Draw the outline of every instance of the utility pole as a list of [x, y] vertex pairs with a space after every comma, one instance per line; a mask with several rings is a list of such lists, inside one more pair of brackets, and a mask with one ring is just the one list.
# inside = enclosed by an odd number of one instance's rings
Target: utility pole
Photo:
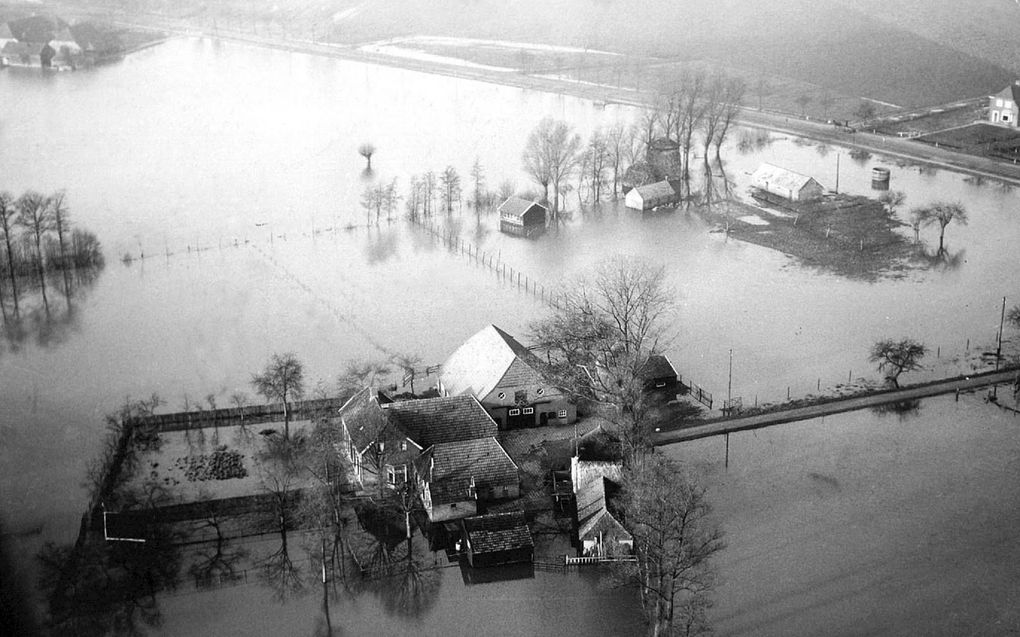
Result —
[[[728, 384], [726, 410], [727, 414], [731, 412], [732, 406], [731, 400], [732, 378], [732, 347], [729, 350], [729, 363]], [[725, 435], [725, 450], [724, 469], [728, 469], [729, 443], [729, 431]]]
[[835, 189], [835, 193], [839, 195], [839, 187], [840, 165], [840, 157], [841, 153], [837, 152], [836, 161], [836, 170]]
[[[1006, 297], [1004, 295], [1002, 302], [1002, 306], [1000, 318], [1000, 325], [997, 337], [997, 345], [995, 363], [995, 371], [997, 372], [999, 368], [999, 363], [1001, 355], [1001, 349], [1003, 330], [1006, 301]], [[997, 384], [993, 384], [992, 397], [993, 399], [997, 399]]]

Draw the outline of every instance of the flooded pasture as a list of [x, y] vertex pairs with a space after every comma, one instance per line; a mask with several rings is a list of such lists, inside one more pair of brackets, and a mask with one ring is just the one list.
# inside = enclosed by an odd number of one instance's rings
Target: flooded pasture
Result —
[[[104, 416], [127, 397], [159, 393], [174, 410], [212, 394], [223, 403], [237, 390], [250, 392], [249, 377], [273, 351], [294, 351], [311, 377], [331, 383], [346, 360], [413, 351], [434, 365], [483, 325], [494, 323], [526, 341], [528, 325], [546, 306], [401, 218], [369, 226], [359, 202], [366, 183], [358, 144], [373, 141], [375, 178], [406, 188], [411, 175], [455, 165], [465, 180], [477, 156], [491, 189], [507, 178], [528, 187], [519, 162], [527, 134], [544, 115], [565, 119], [585, 136], [598, 126], [634, 118], [631, 109], [487, 84], [208, 41], [180, 39], [131, 56], [120, 64], [69, 75], [0, 71], [0, 164], [7, 191], [67, 189], [72, 218], [95, 232], [106, 247], [107, 266], [60, 329], [60, 338], [48, 338], [46, 321], [16, 342], [0, 342], [0, 505], [24, 560], [18, 566], [31, 578], [31, 555], [44, 540], [73, 541], [84, 504], [81, 482], [89, 460], [99, 448]], [[727, 385], [727, 352], [734, 351], [733, 395], [773, 401], [871, 372], [866, 350], [878, 337], [910, 335], [949, 356], [994, 340], [1002, 295], [1015, 296], [1018, 195], [1011, 190], [966, 180], [959, 174], [898, 166], [877, 156], [854, 162], [844, 150], [775, 136], [770, 144], [746, 154], [724, 146], [725, 171], [742, 197], [752, 171], [764, 160], [810, 174], [831, 189], [840, 153], [840, 190], [869, 195], [872, 166], [891, 166], [893, 187], [907, 193], [905, 209], [941, 198], [963, 201], [971, 223], [947, 228], [948, 249], [960, 256], [952, 269], [911, 269], [871, 282], [802, 267], [789, 256], [727, 238], [693, 212], [640, 216], [613, 205], [575, 217], [535, 242], [500, 235], [495, 214], [477, 216], [467, 208], [436, 221], [550, 289], [562, 287], [610, 254], [640, 255], [665, 265], [679, 298], [670, 357], [682, 374], [721, 397]], [[210, 624], [175, 625], [175, 613], [198, 612], [192, 603], [167, 602], [169, 634], [206, 634], [226, 619], [208, 609]], [[533, 589], [516, 591], [536, 622], [552, 611]], [[572, 579], [561, 596], [588, 604], [590, 589]], [[910, 441], [925, 439], [927, 417], [900, 433]], [[845, 447], [848, 465], [868, 456], [867, 448]], [[253, 592], [236, 604], [261, 604]], [[794, 452], [793, 438], [775, 443]]]

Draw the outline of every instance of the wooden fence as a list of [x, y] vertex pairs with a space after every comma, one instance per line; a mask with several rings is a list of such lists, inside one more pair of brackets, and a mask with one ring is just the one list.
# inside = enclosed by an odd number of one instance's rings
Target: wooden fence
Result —
[[470, 261], [493, 272], [501, 282], [506, 283], [534, 296], [538, 300], [556, 309], [563, 309], [565, 305], [565, 295], [556, 292], [502, 260], [500, 254], [495, 254], [482, 250], [470, 242], [466, 241], [452, 230], [447, 228], [441, 228], [430, 219], [419, 218], [411, 218], [411, 222], [421, 227], [435, 239], [441, 241], [450, 251], [463, 255]]

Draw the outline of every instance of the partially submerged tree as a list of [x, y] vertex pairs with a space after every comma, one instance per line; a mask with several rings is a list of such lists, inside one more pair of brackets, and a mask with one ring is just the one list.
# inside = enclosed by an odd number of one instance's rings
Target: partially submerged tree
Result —
[[876, 107], [874, 103], [868, 100], [861, 100], [854, 112], [855, 117], [864, 122], [873, 118], [876, 114]]
[[955, 202], [951, 202], [940, 201], [932, 204], [924, 209], [923, 217], [925, 225], [938, 224], [940, 232], [938, 252], [944, 252], [944, 236], [946, 227], [955, 220], [958, 225], [966, 225], [968, 220], [968, 215], [961, 203]]
[[371, 163], [372, 157], [376, 151], [376, 147], [371, 143], [364, 143], [359, 146], [358, 151], [359, 154], [367, 160], [366, 171], [371, 171], [372, 169]]
[[908, 337], [899, 340], [883, 339], [874, 344], [870, 352], [869, 361], [877, 364], [880, 372], [885, 374], [887, 380], [895, 386], [899, 388], [898, 377], [904, 372], [922, 369], [921, 361], [927, 352], [927, 348], [921, 343]]
[[523, 155], [524, 171], [543, 189], [545, 201], [549, 201], [550, 187], [552, 190], [552, 212], [554, 218], [558, 218], [560, 197], [570, 176], [576, 168], [580, 159], [581, 139], [566, 122], [544, 117], [529, 136]]
[[49, 203], [49, 198], [42, 194], [34, 191], [27, 191], [18, 199], [17, 204], [19, 214], [16, 221], [27, 230], [35, 249], [35, 254], [34, 258], [44, 304], [48, 307], [45, 282], [45, 265], [42, 244], [43, 237], [54, 228], [54, 222]]
[[7, 266], [14, 300], [15, 315], [19, 312], [17, 280], [12, 247], [13, 229], [18, 211], [16, 200], [11, 192], [0, 191], [0, 231], [3, 235]]
[[648, 624], [648, 634], [654, 636], [703, 634], [709, 630], [705, 613], [715, 586], [715, 573], [709, 560], [724, 547], [722, 531], [709, 518], [711, 511], [705, 488], [679, 465], [658, 453], [651, 453], [629, 465], [623, 476], [623, 492], [618, 504], [625, 525], [633, 536], [637, 562], [620, 562], [619, 570], [625, 581], [637, 587]]
[[441, 188], [441, 200], [444, 208], [447, 214], [451, 213], [455, 203], [459, 205], [461, 200], [461, 180], [460, 176], [454, 167], [451, 165], [446, 167], [439, 177]]
[[305, 391], [303, 365], [293, 353], [273, 354], [273, 355], [261, 374], [254, 374], [251, 379], [251, 383], [256, 392], [268, 400], [282, 402], [284, 410], [285, 440], [290, 438], [289, 426], [291, 417], [290, 402], [294, 400], [300, 400]]
[[668, 340], [666, 323], [673, 308], [673, 295], [666, 283], [664, 269], [638, 259], [617, 257], [599, 264], [592, 278], [579, 280], [564, 298], [561, 307], [550, 316], [532, 325], [533, 339], [547, 347], [552, 371], [580, 397], [610, 406], [629, 451], [641, 450], [647, 446], [648, 434], [644, 408], [641, 371], [649, 356], [660, 352]]

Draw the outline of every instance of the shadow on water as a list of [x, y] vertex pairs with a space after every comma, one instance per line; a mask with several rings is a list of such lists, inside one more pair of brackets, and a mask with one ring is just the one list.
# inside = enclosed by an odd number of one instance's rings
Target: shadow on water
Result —
[[911, 400], [904, 400], [877, 406], [871, 408], [872, 413], [881, 416], [895, 416], [899, 422], [903, 422], [907, 420], [920, 415], [920, 408], [921, 402], [918, 398]]
[[954, 252], [946, 248], [939, 250], [937, 249], [933, 250], [922, 244], [918, 244], [913, 256], [914, 261], [923, 268], [932, 270], [938, 272], [952, 272], [958, 270], [967, 262], [965, 249], [960, 249]]
[[[30, 343], [42, 348], [56, 347], [67, 341], [79, 328], [79, 315], [75, 304], [83, 302], [101, 275], [102, 265], [50, 273], [48, 285], [59, 292], [60, 298], [51, 300], [42, 295], [40, 287], [35, 279], [26, 277], [19, 281], [19, 308], [17, 312], [8, 307], [4, 307], [3, 322], [0, 326], [0, 355], [5, 351], [17, 352]], [[11, 291], [9, 286], [5, 292]]]

